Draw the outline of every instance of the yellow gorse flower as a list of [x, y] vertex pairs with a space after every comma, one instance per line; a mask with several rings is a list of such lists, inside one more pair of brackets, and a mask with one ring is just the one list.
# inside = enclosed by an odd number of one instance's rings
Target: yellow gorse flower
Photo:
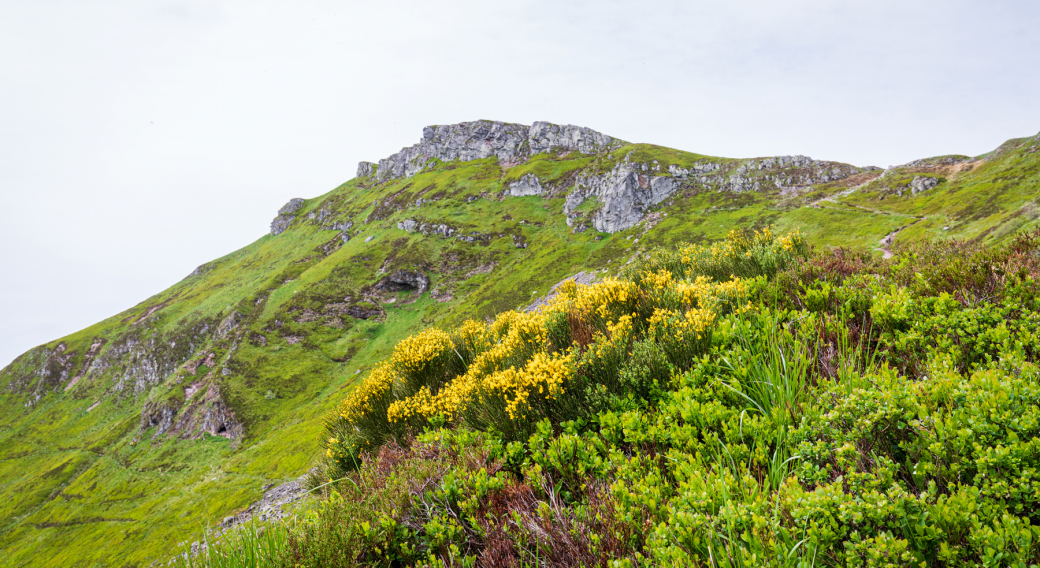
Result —
[[394, 377], [389, 363], [385, 363], [372, 370], [369, 375], [340, 405], [340, 416], [348, 422], [352, 422], [369, 412], [371, 403], [390, 394]]
[[[451, 421], [459, 419], [468, 410], [493, 402], [513, 420], [524, 419], [536, 405], [549, 403], [565, 393], [576, 376], [580, 356], [625, 357], [638, 331], [686, 358], [704, 351], [720, 314], [751, 310], [749, 281], [720, 272], [738, 262], [761, 262], [775, 252], [777, 259], [808, 246], [798, 231], [778, 238], [766, 229], [752, 233], [734, 230], [727, 239], [708, 246], [682, 245], [666, 268], [651, 263], [632, 280], [612, 276], [588, 286], [569, 280], [558, 286], [555, 297], [535, 312], [507, 311], [488, 323], [468, 320], [449, 332], [430, 328], [399, 342], [388, 360], [375, 368], [340, 405], [339, 416], [357, 432], [372, 420], [402, 425], [441, 416]], [[593, 326], [594, 334], [584, 355], [576, 346], [558, 352], [549, 340], [551, 326], [572, 326], [574, 320]], [[339, 455], [339, 439], [329, 438], [327, 456]]]
[[431, 328], [401, 341], [395, 348], [391, 360], [391, 365], [401, 373], [419, 373], [424, 372], [431, 361], [447, 352], [452, 352], [453, 344], [448, 334], [436, 328]]

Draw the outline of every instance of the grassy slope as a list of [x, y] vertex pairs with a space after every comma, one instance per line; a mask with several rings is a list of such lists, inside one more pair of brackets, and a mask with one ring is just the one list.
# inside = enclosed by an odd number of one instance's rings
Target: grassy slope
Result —
[[[114, 340], [130, 332], [145, 338], [170, 339], [199, 321], [216, 323], [235, 310], [244, 316], [239, 335], [205, 344], [195, 355], [213, 351], [219, 361], [231, 350], [227, 376], [219, 375], [219, 388], [246, 428], [246, 438], [235, 450], [224, 438], [205, 436], [202, 440], [152, 439], [153, 430], [139, 432], [141, 408], [146, 401], [185, 400], [185, 387], [205, 376], [206, 367], [190, 376], [183, 369], [136, 395], [112, 390], [117, 372], [88, 377], [67, 392], [59, 390], [27, 408], [25, 396], [5, 388], [0, 393], [0, 547], [13, 566], [143, 565], [164, 556], [201, 529], [260, 497], [262, 484], [293, 478], [308, 469], [318, 451], [322, 419], [354, 383], [355, 373], [381, 359], [397, 341], [423, 327], [483, 317], [527, 303], [576, 270], [611, 269], [641, 250], [678, 241], [707, 241], [721, 238], [734, 226], [800, 229], [816, 244], [875, 246], [882, 237], [924, 215], [924, 220], [901, 233], [900, 239], [939, 234], [998, 241], [1014, 230], [1035, 225], [1038, 183], [1036, 146], [1016, 142], [971, 170], [947, 175], [939, 186], [916, 197], [894, 198], [875, 182], [843, 198], [850, 181], [822, 185], [805, 194], [686, 192], [661, 205], [664, 215], [651, 230], [646, 223], [614, 235], [570, 232], [561, 213], [563, 197], [500, 198], [505, 185], [527, 173], [536, 173], [546, 185], [560, 183], [579, 168], [607, 169], [631, 152], [630, 160], [689, 166], [705, 157], [648, 145], [630, 145], [602, 158], [579, 155], [541, 156], [505, 171], [492, 160], [447, 164], [409, 179], [375, 186], [356, 179], [306, 204], [292, 228], [206, 265], [209, 270], [187, 279], [130, 310], [61, 340], [77, 355], [75, 369], [95, 336]], [[382, 305], [386, 317], [359, 321], [344, 315], [341, 328], [328, 326], [329, 317], [301, 322], [300, 313], [359, 296], [386, 272], [421, 266], [444, 302], [399, 293], [396, 303]], [[324, 207], [354, 222], [351, 241], [327, 256], [319, 249], [339, 236], [307, 223], [307, 215]], [[402, 232], [395, 225], [406, 217], [453, 225], [459, 233], [490, 237], [472, 243]], [[4, 385], [23, 363], [17, 361], [0, 375]], [[146, 318], [139, 317], [163, 301], [168, 304]], [[528, 248], [515, 248], [513, 235], [526, 241]], [[263, 334], [267, 345], [250, 340], [251, 334]], [[835, 200], [807, 205], [829, 194]]]

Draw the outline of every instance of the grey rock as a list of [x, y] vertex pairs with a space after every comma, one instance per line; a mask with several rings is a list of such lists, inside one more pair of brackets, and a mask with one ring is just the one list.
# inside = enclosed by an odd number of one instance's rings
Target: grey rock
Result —
[[598, 153], [610, 147], [614, 139], [588, 128], [571, 125], [559, 125], [540, 121], [533, 123], [528, 132], [528, 142], [531, 154], [547, 153], [556, 149], [574, 150], [584, 154], [591, 154]]
[[174, 399], [161, 402], [152, 402], [146, 403], [142, 409], [140, 424], [140, 432], [154, 426], [158, 428], [153, 437], [166, 433], [173, 427], [175, 417], [179, 409], [179, 407]]
[[506, 194], [513, 196], [534, 196], [544, 194], [544, 189], [538, 177], [533, 174], [526, 174], [518, 181], [510, 183]]
[[217, 328], [216, 335], [221, 338], [226, 337], [228, 333], [238, 326], [242, 318], [241, 314], [237, 311], [234, 311], [222, 321]]
[[377, 167], [375, 163], [363, 161], [359, 162], [357, 170], [356, 177], [360, 178], [367, 177], [373, 174]]
[[295, 214], [303, 207], [305, 200], [301, 198], [293, 198], [278, 211], [278, 216], [272, 222], [270, 226], [270, 233], [273, 235], [279, 235], [287, 229], [295, 217]]
[[[376, 180], [395, 179], [409, 177], [433, 166], [436, 161], [468, 161], [482, 159], [494, 156], [500, 161], [515, 162], [523, 160], [531, 155], [556, 150], [574, 150], [584, 153], [596, 153], [615, 147], [619, 142], [610, 137], [587, 128], [570, 125], [557, 125], [545, 122], [537, 122], [531, 126], [493, 121], [481, 120], [449, 125], [437, 125], [424, 128], [422, 140], [417, 144], [379, 161], [374, 173]], [[373, 169], [362, 162], [357, 170], [360, 177], [362, 173], [370, 175]]]
[[295, 218], [293, 215], [279, 215], [271, 222], [270, 229], [270, 235], [278, 235], [284, 232], [289, 226]]
[[400, 229], [410, 233], [417, 231], [419, 226], [417, 222], [413, 219], [409, 218], [402, 221], [397, 224], [397, 227]]
[[[264, 493], [260, 500], [253, 503], [244, 511], [232, 516], [225, 517], [219, 525], [217, 533], [222, 534], [236, 526], [255, 520], [264, 521], [282, 519], [293, 513], [294, 504], [308, 496], [305, 484], [306, 474], [297, 479], [277, 486], [270, 484], [264, 485], [262, 489]], [[191, 547], [190, 555], [195, 556], [208, 550], [205, 542], [194, 542]]]
[[375, 237], [373, 236], [368, 236], [364, 241], [364, 243], [368, 243], [372, 241]]
[[287, 215], [295, 213], [303, 207], [305, 200], [301, 198], [293, 198], [281, 208], [278, 210], [279, 215]]
[[933, 188], [938, 185], [939, 180], [933, 177], [921, 176], [917, 176], [911, 181], [910, 185], [912, 194], [915, 195]]
[[573, 227], [576, 219], [575, 210], [589, 198], [597, 198], [602, 205], [592, 218], [592, 224], [595, 229], [602, 232], [614, 233], [632, 227], [642, 219], [646, 208], [659, 203], [671, 196], [678, 187], [674, 178], [667, 176], [659, 176], [642, 174], [642, 165], [625, 161], [618, 163], [612, 171], [601, 175], [580, 174], [571, 192], [566, 198], [563, 209], [569, 226]]

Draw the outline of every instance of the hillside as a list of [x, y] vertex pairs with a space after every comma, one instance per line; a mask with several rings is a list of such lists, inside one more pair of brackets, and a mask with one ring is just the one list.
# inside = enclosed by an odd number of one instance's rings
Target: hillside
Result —
[[306, 474], [323, 452], [323, 421], [355, 385], [404, 338], [432, 325], [444, 328], [531, 304], [563, 279], [581, 272], [603, 278], [655, 247], [719, 241], [735, 228], [799, 231], [816, 247], [859, 247], [885, 256], [899, 243], [938, 238], [967, 239], [988, 247], [1008, 241], [1016, 231], [1037, 227], [1040, 186], [1040, 137], [1012, 140], [984, 157], [948, 156], [919, 160], [885, 171], [795, 156], [744, 159], [717, 158], [645, 144], [631, 144], [584, 128], [537, 123], [531, 126], [482, 121], [425, 128], [421, 142], [377, 163], [360, 163], [356, 177], [319, 198], [291, 200], [275, 217], [269, 234], [243, 249], [203, 265], [172, 288], [91, 327], [29, 351], [0, 372], [0, 542], [11, 566], [148, 565], [261, 497], [265, 488]]

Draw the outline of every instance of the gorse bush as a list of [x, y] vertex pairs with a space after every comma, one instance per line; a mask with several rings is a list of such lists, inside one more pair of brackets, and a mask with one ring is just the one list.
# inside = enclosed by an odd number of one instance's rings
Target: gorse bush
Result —
[[[655, 346], [652, 353], [663, 353], [667, 360], [654, 361], [658, 368], [685, 369], [708, 348], [715, 319], [742, 307], [754, 282], [731, 275], [760, 276], [805, 253], [805, 244], [798, 235], [775, 239], [767, 232], [750, 235], [737, 233], [706, 255], [697, 247], [684, 247], [679, 256], [663, 264], [651, 259], [632, 269], [635, 279], [609, 278], [587, 287], [566, 281], [543, 309], [529, 313], [510, 311], [485, 324], [469, 321], [450, 333], [432, 328], [399, 343], [389, 360], [372, 371], [359, 388], [343, 402], [327, 449], [333, 479], [358, 465], [360, 452], [420, 430], [430, 424], [460, 424], [483, 430], [493, 429], [512, 441], [530, 436], [532, 425], [543, 418], [556, 422], [589, 417], [612, 397], [645, 393], [646, 386], [629, 371], [623, 381], [620, 374], [634, 344], [644, 340]], [[717, 280], [702, 273], [704, 269], [728, 276]], [[640, 353], [649, 353], [645, 344]]]
[[621, 276], [587, 286], [568, 284], [538, 313], [509, 312], [450, 331], [427, 330], [406, 341], [349, 396], [329, 425], [331, 439], [320, 483], [327, 483], [326, 498], [308, 520], [289, 531], [283, 548], [265, 555], [262, 564], [274, 566], [818, 566], [1040, 566], [1040, 261], [1040, 233], [1027, 234], [998, 251], [952, 241], [905, 247], [889, 260], [846, 249], [811, 252], [798, 235], [734, 234], [726, 242], [658, 251], [629, 265]]

